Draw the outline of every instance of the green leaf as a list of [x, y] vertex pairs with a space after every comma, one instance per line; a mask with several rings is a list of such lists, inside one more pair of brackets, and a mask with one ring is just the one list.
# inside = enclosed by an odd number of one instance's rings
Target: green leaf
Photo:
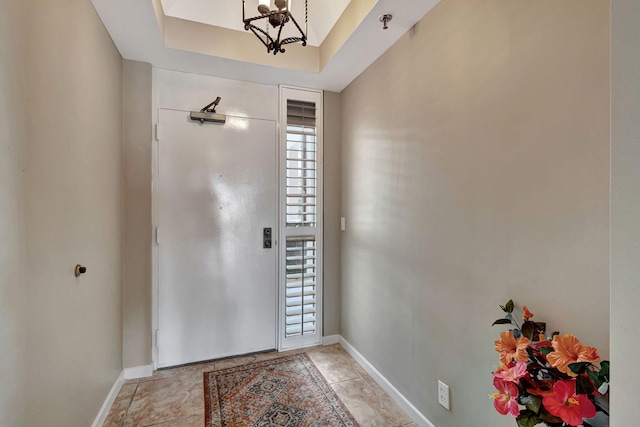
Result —
[[511, 321], [509, 319], [501, 318], [503, 319], [498, 319], [491, 325], [493, 326], [497, 324], [511, 324]]
[[540, 408], [542, 401], [542, 399], [538, 396], [529, 395], [527, 396], [521, 397], [520, 402], [529, 410], [537, 414], [539, 413]]
[[517, 423], [519, 427], [535, 427], [540, 421], [538, 414], [534, 413], [533, 411], [527, 410], [522, 410], [516, 419]]
[[512, 313], [514, 308], [514, 304], [512, 300], [509, 300], [506, 304], [505, 306], [506, 312], [511, 313]]
[[521, 329], [523, 336], [527, 338], [532, 341], [533, 341], [534, 336], [537, 337], [537, 333], [538, 328], [536, 323], [531, 321], [525, 321], [522, 325]]
[[596, 389], [599, 389], [602, 384], [607, 381], [600, 375], [600, 372], [591, 370], [587, 370], [588, 375], [589, 377], [593, 382]]
[[553, 347], [545, 346], [543, 346], [537, 349], [541, 352], [541, 353], [545, 355], [545, 356], [554, 351]]
[[605, 382], [609, 380], [610, 370], [610, 362], [608, 361], [602, 361], [601, 363], [600, 361], [601, 368], [599, 372], [599, 374], [603, 379]]
[[591, 363], [586, 362], [583, 362], [579, 363], [572, 363], [568, 365], [569, 369], [574, 373], [579, 375], [583, 373], [590, 364]]
[[578, 375], [576, 383], [576, 394], [583, 394], [588, 395], [594, 392], [595, 390], [594, 384], [590, 380], [589, 378], [581, 375]]
[[554, 424], [558, 424], [562, 425], [563, 421], [559, 418], [552, 415], [543, 407], [542, 407], [539, 415], [540, 419], [548, 423]]

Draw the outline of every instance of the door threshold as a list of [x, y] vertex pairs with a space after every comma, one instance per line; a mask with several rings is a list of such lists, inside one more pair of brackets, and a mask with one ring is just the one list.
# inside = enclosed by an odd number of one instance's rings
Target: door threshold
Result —
[[170, 366], [159, 368], [156, 370], [159, 371], [180, 368], [190, 366], [207, 363], [215, 362], [241, 357], [251, 356], [259, 354], [264, 354], [268, 353], [277, 352], [276, 348], [271, 349], [253, 352], [235, 355], [222, 357], [220, 358], [210, 359], [194, 362], [187, 363], [183, 364]]

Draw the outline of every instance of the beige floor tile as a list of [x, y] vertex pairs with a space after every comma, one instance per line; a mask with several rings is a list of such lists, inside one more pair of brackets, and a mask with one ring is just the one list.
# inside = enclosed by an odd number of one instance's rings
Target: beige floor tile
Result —
[[151, 377], [140, 378], [140, 383], [162, 379], [174, 378], [182, 376], [186, 374], [193, 373], [194, 370], [193, 365], [188, 365], [175, 368], [163, 369], [155, 371]]
[[331, 384], [347, 380], [360, 378], [360, 375], [356, 372], [353, 359], [339, 346], [333, 345], [332, 346], [320, 347], [307, 351], [307, 354], [330, 385]]
[[128, 412], [123, 424], [124, 427], [136, 427], [147, 426], [197, 415], [204, 415], [204, 397], [202, 376], [197, 377], [192, 373], [186, 375], [143, 382], [139, 384]]
[[130, 406], [134, 394], [138, 386], [137, 382], [132, 383], [125, 383], [121, 388], [113, 403], [109, 413], [104, 422], [102, 427], [120, 427]]
[[205, 422], [204, 415], [197, 415], [169, 421], [153, 425], [152, 427], [203, 427]]
[[247, 364], [252, 363], [256, 361], [256, 355], [251, 355], [249, 356], [242, 356], [234, 358], [226, 359], [215, 362], [215, 370], [218, 370], [230, 368]]
[[387, 395], [382, 398], [376, 393], [367, 382], [360, 378], [354, 380], [350, 380], [330, 385], [361, 426], [378, 427], [400, 427], [412, 421]]

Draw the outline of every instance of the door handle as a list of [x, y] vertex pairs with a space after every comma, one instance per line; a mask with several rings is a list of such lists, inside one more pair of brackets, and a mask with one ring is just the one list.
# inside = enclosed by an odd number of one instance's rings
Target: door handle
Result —
[[272, 228], [264, 228], [263, 231], [263, 248], [270, 249], [272, 246]]

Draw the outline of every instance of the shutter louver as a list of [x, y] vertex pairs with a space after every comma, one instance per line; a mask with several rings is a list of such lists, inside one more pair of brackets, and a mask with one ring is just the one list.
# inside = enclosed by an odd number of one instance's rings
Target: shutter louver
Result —
[[315, 227], [317, 222], [316, 214], [317, 210], [317, 180], [316, 107], [314, 102], [287, 100], [287, 131], [286, 154], [286, 227]]
[[286, 248], [285, 302], [286, 318], [285, 336], [288, 337], [312, 334], [316, 332], [317, 325], [316, 320], [317, 309], [316, 292], [316, 243], [315, 237], [287, 237]]

